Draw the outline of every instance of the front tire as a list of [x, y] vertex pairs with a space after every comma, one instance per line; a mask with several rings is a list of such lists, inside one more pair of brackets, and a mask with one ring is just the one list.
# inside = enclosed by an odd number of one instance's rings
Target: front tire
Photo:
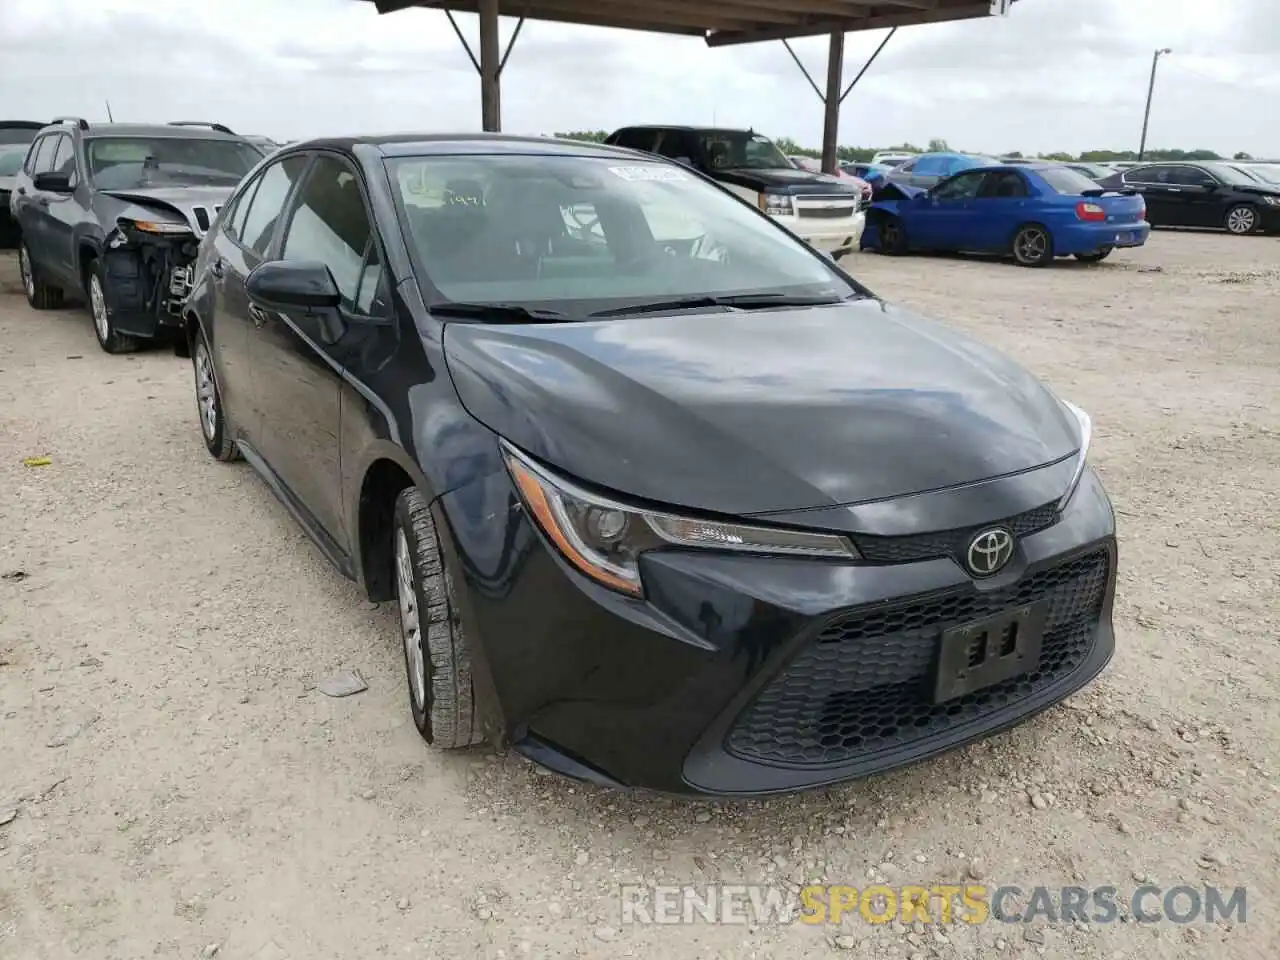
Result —
[[30, 306], [34, 309], [41, 310], [56, 309], [62, 306], [64, 297], [63, 289], [47, 284], [42, 278], [41, 272], [32, 259], [24, 239], [19, 246], [19, 267], [25, 295]]
[[1258, 226], [1258, 215], [1256, 209], [1248, 204], [1237, 204], [1229, 209], [1226, 214], [1224, 223], [1228, 232], [1237, 235], [1245, 235], [1255, 232]]
[[1019, 229], [1013, 240], [1012, 249], [1015, 262], [1020, 266], [1033, 267], [1044, 267], [1054, 259], [1052, 239], [1047, 229], [1037, 224], [1029, 224]]
[[905, 254], [909, 248], [904, 224], [898, 217], [888, 216], [878, 225], [879, 237], [879, 248], [884, 254], [892, 256], [900, 256]]
[[121, 333], [116, 329], [107, 306], [106, 283], [101, 261], [95, 258], [89, 261], [87, 269], [86, 294], [94, 326], [95, 334], [102, 349], [109, 354], [119, 354], [133, 351], [137, 346], [137, 340], [131, 336]]
[[1076, 254], [1075, 257], [1080, 261], [1086, 263], [1097, 263], [1107, 258], [1112, 253], [1112, 249], [1108, 248], [1097, 252], [1084, 254]]
[[392, 545], [397, 601], [408, 682], [411, 711], [416, 728], [427, 742], [440, 749], [462, 748], [482, 742], [483, 736], [476, 718], [469, 647], [455, 604], [452, 582], [442, 554], [442, 548], [427, 499], [418, 489], [411, 487], [400, 492], [395, 505]]
[[197, 407], [203, 440], [210, 455], [220, 461], [231, 461], [239, 458], [239, 450], [232, 437], [232, 432], [227, 421], [214, 370], [211, 353], [202, 331], [197, 333], [192, 356], [192, 360], [196, 391]]

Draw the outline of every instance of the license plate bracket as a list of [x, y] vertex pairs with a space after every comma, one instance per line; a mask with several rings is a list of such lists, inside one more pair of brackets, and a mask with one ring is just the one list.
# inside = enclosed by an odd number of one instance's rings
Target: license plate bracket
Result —
[[993, 685], [1009, 678], [1034, 671], [1039, 666], [1048, 608], [1044, 601], [1018, 607], [944, 631], [940, 640], [933, 694], [934, 703], [942, 703]]

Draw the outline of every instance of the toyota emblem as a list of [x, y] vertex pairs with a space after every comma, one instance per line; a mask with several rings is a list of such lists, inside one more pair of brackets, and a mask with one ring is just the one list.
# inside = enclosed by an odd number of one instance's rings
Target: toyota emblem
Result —
[[1014, 545], [1013, 537], [1007, 530], [1000, 528], [992, 528], [980, 532], [971, 539], [966, 554], [967, 566], [975, 576], [984, 577], [993, 575], [1003, 568], [1012, 557]]

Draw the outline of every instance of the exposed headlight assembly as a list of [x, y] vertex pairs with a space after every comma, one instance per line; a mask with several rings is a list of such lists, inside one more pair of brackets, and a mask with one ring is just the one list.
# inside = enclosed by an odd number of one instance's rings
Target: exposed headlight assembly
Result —
[[783, 194], [760, 192], [757, 199], [759, 208], [771, 216], [791, 216], [794, 212], [793, 201], [791, 196]]
[[1074, 494], [1083, 475], [1087, 462], [1092, 436], [1092, 422], [1090, 416], [1082, 409], [1070, 402], [1059, 398], [1060, 402], [1075, 418], [1079, 426], [1080, 445], [1075, 464], [1075, 468], [1069, 485], [1058, 504], [1059, 511], [1063, 509]]
[[143, 233], [163, 235], [188, 235], [193, 233], [188, 224], [171, 222], [157, 221], [133, 220], [123, 217], [118, 220], [118, 224], [122, 230], [135, 230]]
[[635, 597], [642, 593], [638, 562], [639, 555], [646, 550], [671, 546], [763, 554], [853, 560], [859, 557], [849, 540], [836, 535], [693, 518], [631, 506], [591, 493], [556, 475], [503, 441], [502, 446], [507, 465], [523, 503], [540, 529], [576, 569], [604, 586]]

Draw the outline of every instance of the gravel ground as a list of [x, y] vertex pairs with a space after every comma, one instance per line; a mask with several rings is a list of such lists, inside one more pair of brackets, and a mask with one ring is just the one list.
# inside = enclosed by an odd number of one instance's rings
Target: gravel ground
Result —
[[[845, 955], [908, 960], [972, 957], [1280, 957], [1275, 897], [1280, 896], [1280, 677], [1276, 657], [1280, 533], [1280, 239], [1160, 232], [1147, 247], [1092, 268], [1066, 262], [1042, 271], [972, 260], [854, 258], [851, 268], [881, 294], [967, 329], [1011, 353], [1096, 416], [1095, 460], [1117, 505], [1122, 543], [1117, 656], [1101, 679], [1072, 700], [1012, 732], [925, 764], [838, 789], [764, 802], [696, 803], [612, 794], [547, 777], [519, 758], [479, 751], [444, 758], [424, 748], [410, 723], [391, 605], [372, 606], [328, 567], [247, 466], [214, 464], [200, 444], [187, 363], [161, 351], [116, 358], [100, 353], [84, 312], [33, 313], [19, 295], [13, 256], [0, 256], [0, 787], [0, 956], [7, 958], [448, 958], [556, 957], [793, 958]], [[1247, 885], [1247, 922], [909, 926], [766, 924], [624, 925], [618, 884], [731, 882], [935, 883], [970, 878], [994, 885]], [[313, 684], [347, 667], [363, 671], [369, 691], [341, 701], [318, 695]]]

